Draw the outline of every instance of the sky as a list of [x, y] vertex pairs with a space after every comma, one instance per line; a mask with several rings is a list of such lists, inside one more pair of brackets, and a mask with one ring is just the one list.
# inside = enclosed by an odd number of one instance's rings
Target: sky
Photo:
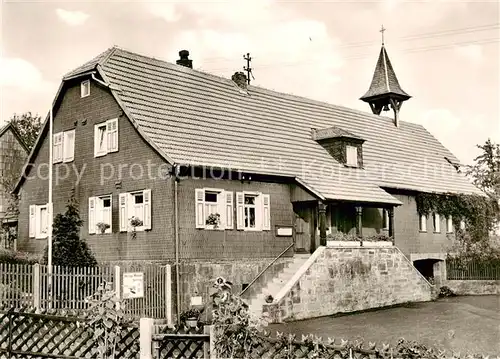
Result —
[[243, 54], [250, 53], [255, 85], [369, 112], [369, 106], [358, 99], [368, 90], [381, 45], [380, 27], [384, 25], [385, 46], [402, 88], [413, 97], [402, 105], [400, 120], [422, 124], [464, 163], [469, 164], [479, 152], [475, 145], [484, 143], [488, 138], [500, 143], [500, 8], [499, 1], [452, 1], [438, 0], [416, 1], [387, 0], [373, 1], [276, 1], [271, 0], [233, 1], [70, 1], [62, 2], [1, 0], [0, 125], [14, 114], [30, 111], [45, 117], [64, 74], [115, 45], [131, 51], [173, 62], [178, 59], [178, 50], [189, 49], [194, 68], [229, 78], [246, 65]]

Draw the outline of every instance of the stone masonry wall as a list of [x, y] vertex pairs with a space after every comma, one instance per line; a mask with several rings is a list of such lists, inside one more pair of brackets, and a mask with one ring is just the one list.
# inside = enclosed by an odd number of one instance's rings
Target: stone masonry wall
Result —
[[500, 280], [447, 280], [442, 283], [449, 287], [455, 294], [460, 295], [500, 295]]
[[287, 293], [283, 298], [276, 303], [265, 305], [264, 312], [268, 312], [272, 322], [277, 322], [310, 318], [357, 311], [409, 302], [427, 301], [431, 300], [431, 286], [418, 272], [397, 248], [372, 248], [368, 247], [350, 248], [329, 248], [321, 247], [316, 251], [321, 251], [314, 262]]
[[[235, 261], [195, 261], [185, 262], [181, 264], [180, 279], [181, 307], [181, 312], [189, 308], [191, 297], [201, 296], [203, 299], [203, 305], [207, 303], [213, 291], [213, 285], [217, 277], [220, 276], [233, 283], [233, 293], [241, 293], [243, 284], [249, 284], [271, 261], [271, 259], [246, 259]], [[271, 266], [264, 273], [258, 282], [253, 284], [248, 290], [250, 293], [261, 288], [264, 283], [266, 284], [280, 273], [294, 258], [280, 258]], [[252, 294], [245, 294], [246, 297]]]

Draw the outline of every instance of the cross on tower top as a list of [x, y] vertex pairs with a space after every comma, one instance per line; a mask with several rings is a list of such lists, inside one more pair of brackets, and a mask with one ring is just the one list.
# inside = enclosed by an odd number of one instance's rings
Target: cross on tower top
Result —
[[384, 45], [384, 32], [386, 31], [386, 27], [385, 29], [383, 25], [382, 25], [380, 30], [382, 37], [382, 45]]

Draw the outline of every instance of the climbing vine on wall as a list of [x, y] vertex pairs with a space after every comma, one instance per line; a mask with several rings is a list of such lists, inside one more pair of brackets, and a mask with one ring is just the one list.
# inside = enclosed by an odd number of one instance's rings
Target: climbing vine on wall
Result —
[[417, 210], [420, 215], [427, 215], [434, 212], [446, 218], [451, 215], [455, 228], [460, 228], [460, 221], [465, 221], [466, 229], [469, 234], [472, 241], [476, 242], [487, 239], [490, 230], [494, 227], [499, 215], [499, 208], [497, 202], [490, 198], [477, 195], [454, 194], [450, 193], [442, 194], [424, 193], [420, 193], [416, 196]]

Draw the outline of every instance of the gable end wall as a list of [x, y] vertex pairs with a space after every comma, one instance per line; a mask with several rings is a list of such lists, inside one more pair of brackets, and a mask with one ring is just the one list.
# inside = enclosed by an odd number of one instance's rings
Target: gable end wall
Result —
[[[54, 115], [54, 133], [75, 129], [75, 153], [73, 162], [54, 165], [53, 199], [54, 205], [54, 214], [63, 212], [73, 189], [80, 206], [80, 214], [84, 223], [81, 229], [81, 237], [87, 239], [99, 261], [138, 260], [165, 261], [174, 257], [173, 236], [173, 201], [172, 178], [159, 178], [158, 169], [168, 170], [168, 166], [164, 161], [139, 135], [116, 102], [108, 89], [91, 80], [91, 92], [89, 97], [80, 98], [80, 83], [74, 83], [62, 92], [63, 99], [59, 108]], [[41, 253], [46, 246], [47, 240], [29, 238], [29, 204], [43, 205], [48, 202], [48, 166], [49, 140], [47, 135], [34, 161], [34, 167], [21, 188], [18, 249], [26, 251]], [[119, 233], [119, 219], [118, 215], [119, 193], [150, 188], [152, 192], [152, 230], [148, 232], [139, 232], [136, 239], [132, 239], [129, 233]], [[88, 234], [88, 197], [112, 194], [112, 234]], [[94, 124], [119, 117], [119, 151], [98, 158], [94, 158]], [[76, 171], [83, 175], [78, 183]], [[152, 176], [148, 176], [148, 164], [150, 165]], [[120, 189], [115, 183], [121, 180]], [[101, 182], [101, 173], [105, 174]], [[141, 167], [144, 173], [140, 175]]]

